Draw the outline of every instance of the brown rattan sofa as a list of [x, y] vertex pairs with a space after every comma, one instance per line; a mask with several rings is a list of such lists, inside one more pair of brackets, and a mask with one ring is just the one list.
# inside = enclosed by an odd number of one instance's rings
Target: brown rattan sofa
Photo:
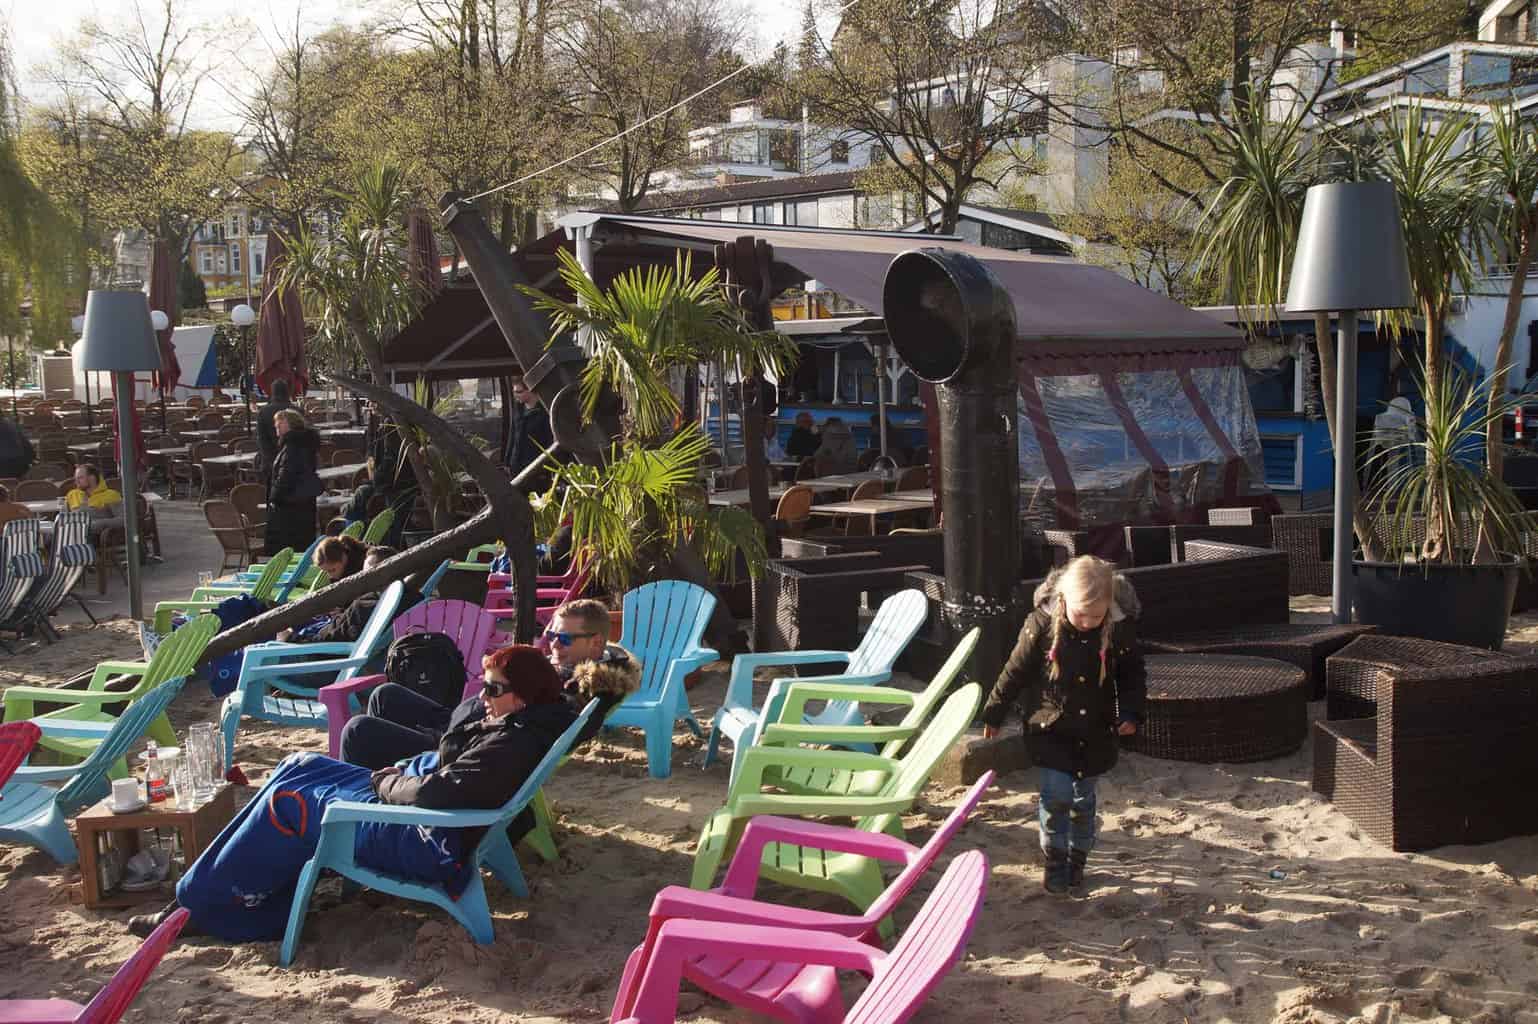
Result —
[[923, 564], [889, 565], [880, 553], [867, 551], [810, 558], [768, 560], [761, 585], [754, 588], [755, 636], [763, 640], [762, 651], [817, 649], [850, 650], [858, 643], [861, 597], [873, 609], [887, 596], [905, 588], [907, 574], [927, 570]]
[[1376, 636], [1357, 641], [1354, 658], [1368, 653], [1376, 667], [1371, 682], [1377, 712], [1372, 717], [1314, 722], [1313, 788], [1331, 801], [1369, 836], [1395, 850], [1408, 851], [1538, 833], [1538, 805], [1529, 786], [1538, 769], [1538, 658], [1495, 655], [1413, 639]]

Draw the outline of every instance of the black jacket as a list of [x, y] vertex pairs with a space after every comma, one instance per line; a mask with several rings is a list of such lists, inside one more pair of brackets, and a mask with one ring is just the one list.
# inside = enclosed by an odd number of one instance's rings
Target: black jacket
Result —
[[811, 430], [798, 426], [793, 428], [784, 447], [785, 452], [788, 457], [794, 459], [806, 458], [814, 455], [820, 444], [819, 437]]
[[[1018, 702], [1024, 719], [1023, 736], [1033, 763], [1082, 777], [1104, 774], [1116, 763], [1118, 752], [1117, 726], [1123, 721], [1142, 722], [1147, 673], [1132, 621], [1139, 609], [1131, 584], [1119, 577], [1115, 603], [1109, 621], [1096, 629], [1082, 633], [1063, 623], [1057, 654], [1058, 678], [1052, 679], [1052, 610], [1057, 606], [1056, 572], [1037, 589], [1036, 602], [980, 716], [985, 725], [1001, 726], [1011, 706]], [[1101, 629], [1112, 629], [1103, 684], [1097, 685], [1100, 675]]]
[[367, 432], [368, 456], [373, 462], [371, 481], [378, 492], [392, 496], [415, 484], [415, 479], [405, 467], [402, 450], [401, 435], [390, 420], [380, 415], [370, 420]]
[[485, 703], [478, 697], [461, 702], [452, 712], [447, 730], [438, 743], [438, 770], [424, 776], [408, 777], [394, 773], [374, 773], [373, 788], [383, 802], [435, 809], [496, 809], [510, 799], [577, 715], [564, 701], [534, 706], [496, 720], [487, 719]]
[[[303, 641], [319, 643], [339, 642], [354, 643], [360, 638], [380, 598], [380, 592], [372, 592], [357, 598], [344, 609], [333, 614], [329, 622]], [[422, 601], [421, 593], [408, 586], [403, 593], [398, 609], [403, 611], [411, 608]]]
[[283, 506], [297, 500], [314, 499], [323, 489], [317, 476], [320, 437], [312, 428], [291, 430], [282, 437], [272, 467], [272, 473], [268, 491], [269, 510]]
[[[548, 449], [553, 443], [553, 435], [548, 412], [541, 404], [531, 409], [520, 409], [515, 412], [508, 452], [507, 466], [511, 474], [515, 477], [532, 463], [544, 458], [544, 449]], [[545, 473], [536, 474], [536, 483], [529, 488], [530, 493], [544, 488], [537, 481], [548, 478]]]
[[279, 443], [274, 424], [274, 416], [277, 412], [294, 407], [290, 402], [270, 401], [257, 410], [255, 423], [259, 456], [257, 462], [258, 471], [265, 473], [271, 468], [278, 452]]
[[3, 475], [19, 477], [27, 471], [36, 460], [35, 448], [17, 422], [4, 416], [0, 416], [0, 467], [5, 467]]

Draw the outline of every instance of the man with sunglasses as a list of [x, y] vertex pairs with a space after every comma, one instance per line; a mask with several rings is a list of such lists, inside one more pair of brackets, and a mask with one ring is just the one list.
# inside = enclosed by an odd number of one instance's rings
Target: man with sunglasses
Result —
[[[640, 685], [641, 663], [621, 646], [606, 644], [609, 621], [607, 608], [597, 600], [578, 600], [564, 605], [556, 611], [539, 645], [561, 680], [565, 699], [575, 712], [596, 696], [601, 702], [573, 745], [584, 743], [597, 732], [609, 710]], [[404, 686], [388, 682], [371, 691], [366, 713], [351, 719], [341, 733], [339, 755], [344, 762], [380, 770], [436, 746], [458, 710], [447, 708]]]

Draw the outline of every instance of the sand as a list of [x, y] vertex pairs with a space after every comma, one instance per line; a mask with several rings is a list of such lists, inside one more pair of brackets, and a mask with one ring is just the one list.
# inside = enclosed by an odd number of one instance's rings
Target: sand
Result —
[[[952, 849], [984, 849], [993, 867], [986, 907], [963, 964], [937, 990], [918, 1019], [931, 1021], [1186, 1022], [1481, 1021], [1538, 1024], [1538, 837], [1399, 855], [1371, 842], [1309, 788], [1310, 751], [1245, 766], [1200, 766], [1127, 755], [1101, 785], [1101, 837], [1085, 899], [1052, 898], [1041, 891], [1034, 771], [1002, 776]], [[446, 914], [369, 892], [344, 901], [334, 880], [321, 883], [294, 967], [276, 967], [276, 943], [236, 946], [187, 937], [173, 949], [127, 1020], [210, 1022], [598, 1021], [606, 1018], [624, 956], [643, 934], [650, 897], [663, 884], [686, 882], [697, 828], [726, 792], [726, 766], [700, 770], [701, 743], [679, 731], [671, 780], [649, 779], [638, 735], [598, 741], [563, 768], [547, 790], [555, 804], [561, 860], [549, 865], [520, 850], [533, 895], [523, 902], [489, 881], [497, 941], [480, 948]], [[137, 945], [122, 927], [129, 911], [86, 911], [70, 893], [74, 875], [34, 849], [0, 846], [0, 996], [88, 998]], [[0, 682], [57, 680], [105, 656], [133, 656], [135, 644], [125, 623], [72, 631], [66, 643], [0, 661]], [[241, 730], [237, 757], [255, 782], [289, 749], [324, 749], [319, 732], [252, 727]], [[925, 837], [963, 791], [934, 785], [905, 824], [914, 838]], [[740, 1021], [748, 1017], [695, 993], [683, 995], [681, 1020]], [[190, 688], [172, 715], [178, 728], [215, 716], [216, 701]], [[690, 696], [706, 722], [721, 698], [725, 666], [717, 666]], [[828, 899], [778, 890], [777, 896], [837, 910]], [[1538, 620], [1524, 619], [1514, 636], [1538, 641]]]

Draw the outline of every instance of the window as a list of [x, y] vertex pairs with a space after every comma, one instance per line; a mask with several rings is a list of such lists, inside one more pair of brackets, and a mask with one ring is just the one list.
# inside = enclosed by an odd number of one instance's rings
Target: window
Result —
[[253, 215], [250, 219], [250, 233], [253, 235], [259, 235], [264, 232], [265, 226], [263, 218]]
[[810, 227], [819, 227], [819, 205], [816, 199], [800, 200], [796, 205], [797, 206], [795, 223], [799, 226]]
[[782, 204], [780, 224], [794, 226], [798, 224], [797, 213], [797, 207], [795, 201], [787, 201]]
[[758, 224], [773, 224], [773, 204], [766, 202], [764, 203], [755, 203], [752, 208], [752, 222]]
[[201, 253], [201, 273], [207, 276], [213, 272], [213, 252], [205, 248]]
[[239, 244], [235, 243], [230, 246], [230, 265], [232, 273], [239, 273], [241, 268], [241, 250]]
[[263, 251], [254, 251], [252, 255], [252, 272], [254, 276], [260, 277], [264, 271], [265, 255]]
[[837, 164], [847, 164], [849, 161], [849, 156], [850, 150], [848, 141], [840, 139], [833, 142], [831, 149], [831, 162]]
[[873, 166], [885, 163], [886, 159], [886, 153], [880, 144], [873, 144], [870, 148], [869, 158], [868, 163]]
[[1447, 95], [1449, 80], [1450, 62], [1448, 58], [1444, 57], [1414, 69], [1407, 74], [1404, 83], [1404, 92], [1413, 95], [1429, 94], [1438, 95]]

